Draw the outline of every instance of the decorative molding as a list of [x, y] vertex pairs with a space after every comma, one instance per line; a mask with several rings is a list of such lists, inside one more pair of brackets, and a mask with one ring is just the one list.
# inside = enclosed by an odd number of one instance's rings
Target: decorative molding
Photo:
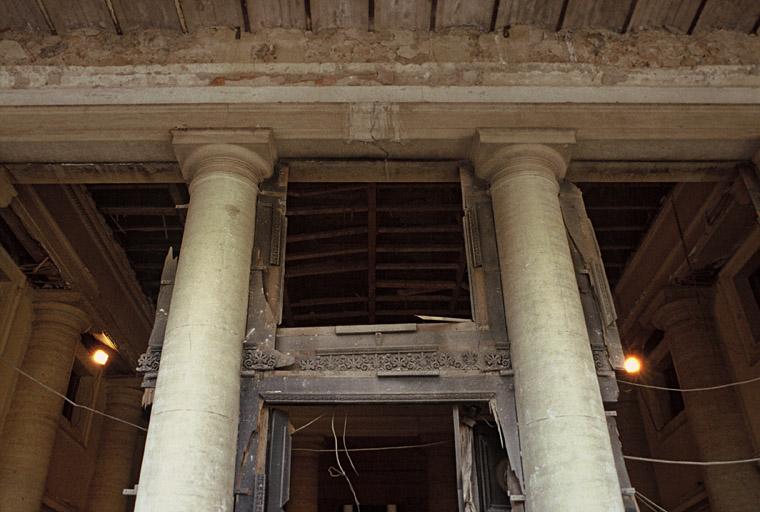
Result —
[[242, 372], [255, 371], [270, 371], [275, 369], [278, 365], [278, 353], [273, 350], [262, 350], [256, 347], [244, 347], [242, 356], [241, 369]]
[[511, 361], [508, 351], [489, 351], [481, 353], [473, 352], [418, 352], [360, 353], [318, 355], [310, 358], [300, 359], [298, 363], [301, 371], [356, 371], [365, 372], [459, 370], [471, 370], [490, 371], [507, 370], [511, 369]]
[[607, 372], [613, 370], [609, 360], [606, 347], [602, 346], [597, 346], [593, 345], [591, 346], [593, 358], [595, 368], [597, 372]]
[[254, 501], [253, 512], [265, 512], [266, 481], [266, 474], [261, 473], [257, 473], [254, 478]]
[[[511, 370], [511, 359], [507, 349], [481, 352], [451, 352], [429, 351], [368, 353], [325, 354], [298, 360], [298, 368], [302, 371], [348, 371], [371, 372], [398, 372], [452, 370], [479, 371], [485, 372]], [[271, 371], [277, 368], [293, 365], [296, 361], [291, 356], [283, 354], [275, 350], [244, 346], [241, 361], [241, 372], [244, 377], [258, 371]], [[142, 387], [154, 387], [160, 364], [162, 346], [152, 346], [138, 358], [137, 373], [143, 374]]]

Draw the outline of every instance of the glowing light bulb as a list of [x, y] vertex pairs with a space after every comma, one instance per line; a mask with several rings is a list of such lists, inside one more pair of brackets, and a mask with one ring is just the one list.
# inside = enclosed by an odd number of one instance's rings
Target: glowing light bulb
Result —
[[624, 362], [624, 368], [627, 373], [631, 374], [635, 374], [640, 373], [642, 366], [641, 362], [639, 358], [634, 356], [628, 356]]
[[92, 353], [91, 357], [94, 362], [99, 365], [104, 366], [108, 362], [109, 358], [109, 354], [105, 351], [101, 349], [97, 349], [96, 351]]

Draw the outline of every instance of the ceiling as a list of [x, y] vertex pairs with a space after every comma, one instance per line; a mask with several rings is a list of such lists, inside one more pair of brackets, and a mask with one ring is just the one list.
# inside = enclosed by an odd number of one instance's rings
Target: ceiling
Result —
[[756, 34], [760, 20], [760, 2], [756, 0], [413, 0], [36, 0], [0, 0], [0, 30], [40, 31], [61, 34], [84, 28], [110, 31], [120, 34], [147, 29], [168, 29], [187, 33], [213, 26], [227, 26], [251, 33], [266, 28], [289, 28], [315, 31], [346, 28], [369, 30], [405, 29], [410, 30], [442, 30], [454, 27], [466, 27], [484, 31], [501, 31], [512, 25], [533, 25], [552, 30], [603, 29], [618, 32], [625, 32], [643, 29], [664, 29], [674, 33], [697, 34], [721, 29]]
[[[461, 231], [457, 230], [461, 216], [461, 201], [456, 184], [431, 184], [415, 187], [379, 183], [375, 188], [375, 227], [368, 219], [368, 202], [372, 189], [367, 183], [348, 184], [344, 183], [322, 184], [292, 183], [289, 188], [288, 209], [289, 213], [286, 276], [289, 293], [285, 322], [289, 325], [320, 325], [369, 322], [367, 303], [376, 294], [377, 321], [413, 321], [411, 309], [424, 309], [423, 314], [468, 317], [469, 309], [466, 273], [463, 269]], [[188, 195], [184, 184], [88, 185], [96, 206], [126, 253], [146, 296], [154, 303], [158, 292], [162, 266], [169, 247], [179, 252]], [[672, 188], [672, 183], [580, 183], [589, 216], [594, 226], [611, 286], [616, 284]], [[400, 297], [409, 297], [411, 283], [422, 281], [441, 284], [437, 290], [423, 293], [439, 302], [392, 302]], [[374, 295], [370, 290], [368, 267], [372, 263], [377, 269]], [[442, 211], [420, 211], [438, 205]], [[370, 244], [370, 231], [375, 233], [375, 244]], [[424, 196], [436, 197], [436, 201], [424, 200]], [[397, 250], [408, 246], [408, 253]]]

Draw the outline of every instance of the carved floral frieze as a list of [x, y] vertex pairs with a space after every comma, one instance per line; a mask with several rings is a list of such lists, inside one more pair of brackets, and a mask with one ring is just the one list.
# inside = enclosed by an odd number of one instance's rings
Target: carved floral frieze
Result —
[[476, 370], [487, 371], [511, 369], [511, 360], [507, 351], [491, 351], [482, 353], [472, 352], [446, 352], [433, 351], [429, 352], [393, 352], [369, 353], [327, 354], [298, 360], [299, 367], [303, 371], [425, 371], [448, 370]]
[[[390, 371], [428, 371], [451, 370], [490, 371], [511, 370], [511, 359], [507, 349], [481, 352], [466, 351], [462, 352], [424, 351], [323, 354], [296, 360], [297, 369], [304, 371], [352, 371], [367, 372]], [[244, 374], [253, 371], [271, 371], [278, 367], [278, 353], [272, 350], [261, 349], [254, 347], [243, 347], [241, 370]], [[144, 385], [153, 386], [160, 365], [161, 347], [150, 347], [147, 351], [139, 357], [137, 371], [144, 375]]]

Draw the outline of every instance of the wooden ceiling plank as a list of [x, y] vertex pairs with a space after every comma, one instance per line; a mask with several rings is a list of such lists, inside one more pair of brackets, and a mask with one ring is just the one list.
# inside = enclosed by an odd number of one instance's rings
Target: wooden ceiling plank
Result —
[[502, 0], [499, 6], [496, 23], [496, 28], [500, 29], [506, 26], [515, 25], [530, 25], [539, 26], [548, 29], [555, 29], [558, 24], [564, 0]]
[[687, 33], [692, 22], [700, 6], [701, 0], [638, 0], [629, 25], [629, 30], [636, 31], [644, 29], [666, 29], [671, 32], [682, 33]]
[[633, 0], [569, 0], [563, 26], [564, 29], [604, 29], [612, 31], [621, 32], [625, 29], [625, 25]]
[[312, 27], [314, 31], [318, 31], [327, 29], [350, 28], [367, 30], [369, 26], [369, 0], [311, 0], [311, 4]]
[[239, 0], [181, 0], [181, 5], [187, 26], [190, 31], [206, 27], [243, 27], [243, 17], [241, 8], [241, 4]]
[[63, 34], [77, 29], [90, 28], [111, 32], [116, 32], [114, 24], [106, 4], [104, 0], [44, 0], [44, 5], [58, 34]]
[[753, 30], [760, 14], [760, 2], [757, 0], [734, 0], [730, 1], [716, 0], [708, 0], [695, 27], [694, 33], [703, 33], [715, 30], [730, 30], [749, 33]]
[[489, 30], [490, 28], [494, 5], [495, 0], [438, 0], [436, 15], [436, 30], [444, 29], [454, 27], [475, 27], [483, 31]]
[[374, 25], [376, 30], [416, 30], [425, 31], [429, 30], [432, 5], [432, 0], [375, 0]]
[[306, 29], [306, 14], [304, 0], [248, 0], [248, 13], [252, 31], [268, 28]]
[[111, 0], [119, 25], [124, 32], [141, 30], [154, 28], [181, 31], [181, 27], [174, 0]]
[[49, 29], [46, 21], [35, 0], [0, 0], [0, 31], [11, 30], [36, 31], [48, 31]]

